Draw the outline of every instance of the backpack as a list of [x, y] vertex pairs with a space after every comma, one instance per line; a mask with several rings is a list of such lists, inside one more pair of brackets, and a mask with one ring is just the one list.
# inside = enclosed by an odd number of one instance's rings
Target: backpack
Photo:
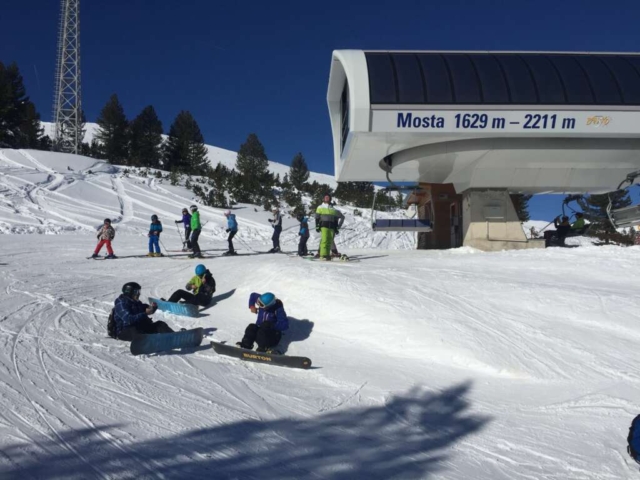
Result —
[[628, 441], [628, 445], [627, 450], [630, 456], [638, 463], [640, 463], [640, 414], [634, 418], [634, 419], [629, 430]]
[[112, 310], [108, 318], [107, 328], [108, 336], [115, 339], [117, 338], [116, 328], [115, 315], [115, 309], [112, 309]]

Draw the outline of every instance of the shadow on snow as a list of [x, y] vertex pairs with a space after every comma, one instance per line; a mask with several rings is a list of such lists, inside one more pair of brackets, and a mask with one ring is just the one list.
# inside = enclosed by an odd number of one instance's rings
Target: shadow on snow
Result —
[[176, 435], [130, 443], [131, 436], [121, 431], [122, 425], [107, 427], [58, 432], [59, 439], [42, 441], [37, 443], [6, 445], [0, 458], [0, 478], [84, 479], [105, 477], [148, 478], [161, 474], [166, 479], [250, 479], [277, 478], [281, 480], [315, 478], [335, 480], [360, 479], [423, 479], [436, 472], [445, 470], [445, 462], [455, 462], [453, 445], [486, 426], [491, 418], [470, 413], [467, 398], [471, 383], [464, 383], [436, 393], [414, 388], [405, 394], [389, 398], [383, 406], [334, 410], [308, 418], [286, 418], [264, 421], [248, 420], [181, 433]]

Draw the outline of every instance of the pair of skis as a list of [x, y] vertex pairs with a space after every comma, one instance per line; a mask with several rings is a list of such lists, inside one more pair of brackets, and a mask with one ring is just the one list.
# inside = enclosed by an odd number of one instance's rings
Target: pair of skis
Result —
[[[150, 354], [185, 348], [195, 348], [200, 346], [203, 340], [204, 334], [203, 327], [189, 330], [170, 333], [148, 334], [137, 335], [131, 343], [131, 351], [132, 355]], [[304, 357], [290, 356], [258, 352], [237, 347], [218, 342], [211, 341], [211, 346], [216, 353], [248, 361], [275, 365], [285, 367], [307, 369], [311, 367], [311, 359]]]

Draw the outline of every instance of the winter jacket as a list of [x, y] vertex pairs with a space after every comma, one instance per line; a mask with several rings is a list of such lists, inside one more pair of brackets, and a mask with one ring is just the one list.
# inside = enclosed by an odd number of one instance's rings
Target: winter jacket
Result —
[[192, 213], [190, 221], [191, 230], [193, 231], [197, 230], [201, 230], [200, 215], [199, 211], [196, 211]]
[[199, 304], [206, 305], [210, 302], [212, 297], [216, 290], [216, 283], [210, 271], [208, 269], [204, 275], [204, 282], [201, 277], [196, 275], [188, 281], [187, 287], [190, 285], [194, 286], [192, 292], [196, 297]]
[[183, 224], [185, 229], [188, 228], [190, 228], [191, 222], [191, 215], [187, 214], [183, 214], [183, 215], [181, 220], [176, 222], [177, 223], [181, 221]]
[[[289, 328], [288, 318], [284, 309], [283, 304], [280, 300], [276, 300], [276, 304], [268, 308], [258, 308], [258, 317], [256, 323], [259, 326], [265, 322], [269, 322], [273, 325], [275, 329], [282, 332]], [[256, 302], [261, 295], [260, 293], [254, 293], [256, 292], [250, 294], [249, 307], [255, 306]]]
[[238, 230], [238, 225], [237, 223], [235, 214], [229, 214], [227, 218], [227, 227], [230, 231], [234, 232]]
[[273, 213], [273, 218], [269, 220], [272, 224], [273, 228], [280, 227], [281, 229], [282, 225], [282, 217], [279, 211], [277, 211]]
[[160, 221], [156, 221], [158, 222], [153, 222], [150, 224], [149, 235], [150, 236], [157, 236], [159, 237], [161, 232], [163, 231], [162, 225]]
[[305, 237], [309, 237], [309, 232], [308, 219], [307, 217], [303, 217], [300, 223], [299, 237], [300, 236]]
[[148, 317], [145, 311], [149, 306], [137, 300], [135, 300], [123, 294], [121, 294], [115, 301], [115, 309], [114, 318], [116, 325], [116, 335], [119, 335], [124, 329], [137, 324], [148, 319]]
[[330, 228], [336, 230], [342, 227], [345, 220], [344, 215], [327, 203], [323, 203], [317, 208], [315, 216], [316, 228]]
[[97, 238], [100, 240], [113, 240], [115, 236], [115, 231], [113, 227], [111, 225], [107, 226], [103, 225], [98, 231]]
[[579, 230], [584, 228], [585, 226], [585, 219], [583, 218], [579, 218], [571, 225], [571, 229], [574, 230]]

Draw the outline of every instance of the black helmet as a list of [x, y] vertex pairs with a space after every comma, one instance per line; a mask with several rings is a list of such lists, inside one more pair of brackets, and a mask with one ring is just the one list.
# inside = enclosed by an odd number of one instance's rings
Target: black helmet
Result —
[[191, 205], [190, 208], [191, 212], [197, 211], [198, 207], [195, 205]]
[[124, 284], [122, 288], [122, 293], [127, 296], [132, 298], [139, 295], [142, 287], [137, 283], [135, 282], [129, 282], [125, 284]]
[[151, 216], [151, 220], [154, 221], [158, 221], [158, 216], [154, 214], [154, 215]]
[[111, 221], [109, 218], [108, 219], [107, 217], [104, 221], [104, 223], [109, 223], [110, 225]]
[[184, 214], [188, 213], [188, 209], [186, 207], [182, 209], [182, 213]]

